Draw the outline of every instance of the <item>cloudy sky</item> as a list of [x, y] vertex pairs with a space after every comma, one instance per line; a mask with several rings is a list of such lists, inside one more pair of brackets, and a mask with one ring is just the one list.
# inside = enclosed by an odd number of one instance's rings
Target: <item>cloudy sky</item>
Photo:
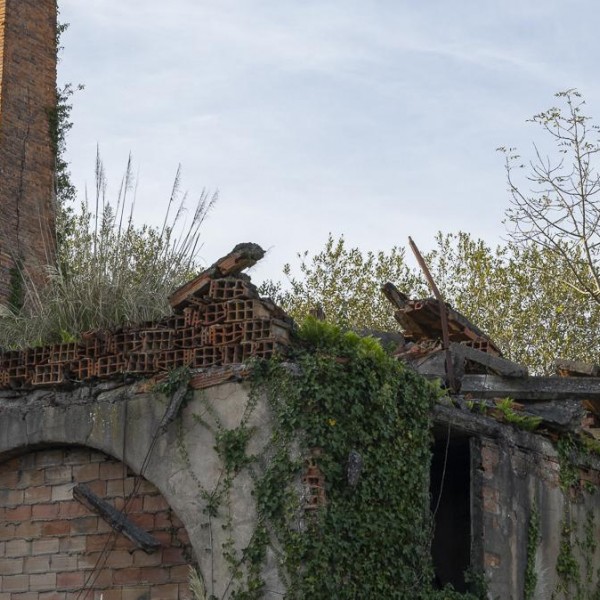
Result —
[[254, 241], [271, 250], [253, 278], [279, 277], [280, 267], [299, 251], [321, 249], [329, 231], [366, 250], [387, 249], [412, 237], [423, 250], [431, 246], [436, 231], [467, 231], [496, 243], [505, 233], [501, 221], [508, 202], [502, 156], [494, 150], [499, 146], [517, 146], [526, 155], [537, 132], [525, 119], [554, 104], [553, 92], [576, 86], [586, 96], [590, 113], [600, 116], [600, 85], [597, 74], [600, 6], [596, 0], [455, 0], [359, 0], [59, 0], [62, 21], [70, 23], [59, 74], [61, 80], [86, 85], [75, 98], [68, 157], [77, 188], [93, 188], [94, 157], [99, 144], [109, 180], [109, 197], [114, 197], [130, 151], [138, 174], [137, 220], [158, 223], [162, 219], [177, 166], [183, 165], [183, 186], [192, 201], [205, 188], [219, 191], [220, 199], [205, 226], [202, 258], [209, 263], [242, 241]]

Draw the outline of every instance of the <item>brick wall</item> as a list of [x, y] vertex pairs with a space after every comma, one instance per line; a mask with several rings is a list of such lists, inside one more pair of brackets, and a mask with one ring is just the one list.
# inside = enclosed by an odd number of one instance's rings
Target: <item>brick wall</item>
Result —
[[4, 303], [10, 295], [10, 275], [16, 259], [21, 260], [27, 271], [38, 281], [42, 278], [40, 266], [50, 263], [54, 253], [54, 218], [53, 185], [54, 159], [50, 138], [48, 112], [56, 105], [56, 0], [0, 0], [0, 302]]
[[[0, 600], [100, 600], [140, 600], [189, 598], [188, 566], [193, 560], [187, 533], [158, 490], [146, 480], [134, 477], [123, 464], [93, 450], [73, 447], [33, 452], [0, 464]], [[163, 543], [161, 549], [150, 554], [136, 548], [130, 540], [112, 530], [105, 521], [72, 497], [72, 487], [78, 483], [83, 483], [99, 496], [120, 509], [135, 486], [137, 490], [128, 502], [127, 514], [131, 521]], [[80, 593], [96, 564], [98, 575], [85, 593]]]

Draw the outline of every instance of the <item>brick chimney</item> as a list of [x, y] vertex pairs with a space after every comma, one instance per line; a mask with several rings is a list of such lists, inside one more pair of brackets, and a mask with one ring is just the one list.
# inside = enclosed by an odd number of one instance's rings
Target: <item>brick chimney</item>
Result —
[[44, 281], [44, 266], [52, 263], [55, 255], [54, 151], [50, 133], [50, 117], [56, 109], [56, 54], [57, 0], [0, 0], [0, 303], [5, 305], [18, 296], [20, 272], [30, 277], [38, 284]]

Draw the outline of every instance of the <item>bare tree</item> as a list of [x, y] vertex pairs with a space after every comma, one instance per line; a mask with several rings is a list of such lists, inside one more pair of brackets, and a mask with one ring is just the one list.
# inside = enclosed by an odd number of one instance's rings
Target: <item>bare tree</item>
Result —
[[600, 304], [600, 178], [595, 165], [600, 147], [599, 129], [582, 111], [585, 101], [577, 90], [572, 89], [555, 94], [562, 106], [551, 108], [534, 116], [530, 121], [542, 127], [550, 137], [551, 143], [559, 155], [551, 159], [534, 143], [534, 157], [526, 163], [522, 161], [515, 148], [499, 148], [505, 155], [505, 165], [511, 198], [511, 206], [506, 213], [511, 237], [518, 243], [533, 243], [550, 251], [564, 267], [566, 283], [585, 296]]

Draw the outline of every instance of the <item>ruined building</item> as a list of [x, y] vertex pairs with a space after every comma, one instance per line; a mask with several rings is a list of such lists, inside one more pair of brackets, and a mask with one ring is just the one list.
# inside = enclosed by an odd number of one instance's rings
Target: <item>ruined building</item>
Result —
[[54, 174], [55, 157], [51, 136], [51, 129], [56, 109], [56, 0], [0, 0], [0, 302], [5, 304], [17, 295], [21, 269], [38, 282], [42, 279], [44, 265], [51, 264], [54, 253]]
[[[460, 592], [477, 591], [479, 598], [541, 600], [598, 597], [600, 586], [600, 367], [559, 361], [555, 377], [537, 377], [503, 357], [492, 339], [450, 307], [433, 299], [411, 300], [389, 284], [383, 288], [398, 322], [393, 360], [372, 343], [351, 335], [344, 339], [357, 351], [362, 369], [349, 387], [334, 378], [353, 374], [352, 358], [339, 351], [340, 332], [329, 331], [330, 344], [317, 348], [314, 362], [301, 363], [307, 340], [297, 337], [294, 324], [271, 300], [261, 297], [244, 271], [265, 254], [256, 244], [241, 244], [171, 296], [172, 313], [157, 321], [83, 333], [76, 342], [16, 350], [0, 349], [0, 600], [170, 600], [190, 598], [189, 567], [195, 568], [197, 586], [207, 598], [281, 598], [312, 585], [310, 598], [418, 598], [420, 590], [451, 585]], [[0, 300], [9, 300], [14, 271], [21, 267], [33, 274], [47, 260], [52, 220], [52, 155], [47, 116], [54, 103], [56, 5], [49, 0], [0, 0]], [[396, 547], [383, 546], [399, 522], [409, 534]], [[401, 383], [392, 397], [388, 380], [380, 388], [384, 363]], [[278, 385], [258, 387], [272, 369], [279, 373]], [[387, 584], [387, 595], [363, 591]], [[316, 377], [298, 393], [300, 381], [312, 374]], [[297, 424], [302, 435], [292, 439], [290, 431]], [[366, 568], [359, 581], [352, 580], [358, 568]], [[391, 453], [376, 454], [386, 443]]]

